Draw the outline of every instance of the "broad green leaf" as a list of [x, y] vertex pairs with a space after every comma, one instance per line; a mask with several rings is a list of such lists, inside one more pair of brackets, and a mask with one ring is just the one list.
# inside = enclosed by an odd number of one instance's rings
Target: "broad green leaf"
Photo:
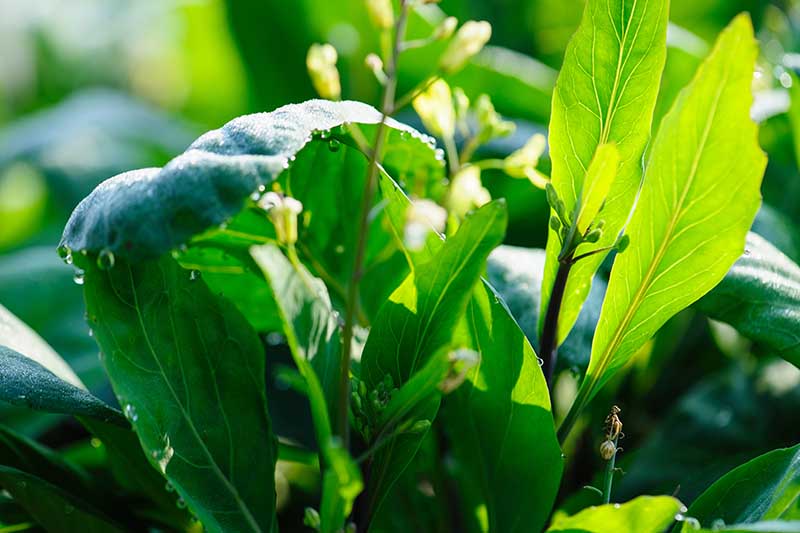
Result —
[[466, 382], [447, 398], [445, 404], [446, 421], [460, 468], [471, 484], [480, 488], [480, 499], [476, 502], [469, 502], [473, 515], [479, 506], [485, 505], [486, 521], [483, 531], [526, 532], [539, 530], [545, 525], [557, 495], [563, 467], [561, 450], [556, 439], [547, 385], [533, 349], [499, 297], [489, 285], [482, 285], [473, 291], [464, 321], [468, 346], [481, 353], [481, 363], [468, 374]]
[[[717, 481], [690, 506], [686, 515], [695, 518], [705, 527], [711, 527], [718, 519], [727, 524], [744, 524], [778, 519], [785, 515], [797, 512], [800, 500], [800, 445], [791, 448], [781, 449], [769, 452], [732, 470]], [[672, 530], [676, 533], [682, 529], [677, 527]]]
[[642, 496], [623, 504], [609, 504], [585, 509], [574, 515], [556, 519], [547, 531], [553, 533], [660, 533], [674, 521], [676, 515], [681, 508], [681, 503], [674, 498], [665, 496]]
[[577, 206], [577, 230], [584, 234], [603, 207], [613, 182], [616, 177], [619, 164], [619, 153], [614, 144], [600, 144], [597, 149], [586, 172]]
[[276, 245], [264, 245], [251, 248], [251, 254], [272, 288], [289, 346], [297, 367], [305, 381], [322, 464], [324, 465], [322, 506], [320, 510], [321, 530], [326, 533], [340, 530], [351, 510], [353, 502], [363, 488], [360, 472], [346, 450], [334, 442], [331, 418], [336, 416], [339, 397], [339, 356], [341, 352], [341, 342], [337, 316], [332, 308], [325, 285], [321, 280], [312, 276], [296, 257], [288, 259]]
[[0, 485], [40, 524], [50, 533], [71, 533], [78, 531], [89, 533], [121, 533], [127, 530], [75, 495], [65, 491], [40, 478], [7, 466], [0, 466]]
[[[395, 388], [407, 382], [438, 351], [454, 343], [454, 328], [463, 315], [473, 287], [477, 282], [491, 250], [500, 243], [505, 232], [506, 218], [504, 201], [495, 201], [480, 208], [463, 223], [456, 234], [445, 242], [439, 251], [425, 263], [418, 266], [392, 294], [388, 301], [382, 306], [371, 330], [362, 354], [360, 379], [366, 384], [367, 396], [390, 376]], [[370, 498], [368, 505], [371, 515], [377, 511], [391, 487], [412, 459], [419, 446], [423, 434], [401, 434], [394, 437], [373, 459], [368, 487]], [[410, 415], [411, 419], [433, 421], [439, 406], [439, 394], [433, 394]]]
[[134, 427], [152, 465], [160, 469], [208, 531], [272, 531], [275, 508], [274, 468], [276, 447], [266, 406], [263, 348], [260, 339], [233, 305], [211, 293], [202, 281], [181, 267], [170, 257], [133, 265], [119, 258], [112, 269], [100, 270], [89, 256], [78, 265], [86, 269], [84, 287], [89, 319], [104, 355], [104, 362], [118, 398]]
[[[600, 144], [615, 143], [619, 153], [619, 167], [600, 216], [605, 222], [604, 234], [597, 243], [579, 247], [577, 254], [612, 245], [627, 220], [641, 182], [641, 159], [650, 137], [652, 116], [666, 55], [666, 32], [669, 7], [669, 0], [590, 0], [586, 6], [581, 24], [569, 44], [554, 92], [549, 140], [552, 165], [551, 181], [569, 213], [580, 203], [590, 162]], [[606, 254], [600, 253], [577, 262], [571, 270], [558, 323], [557, 344], [563, 342], [572, 327], [589, 292], [593, 276]], [[543, 282], [539, 328], [541, 332], [556, 275], [561, 247], [557, 234], [550, 228], [547, 243], [547, 257]]]
[[758, 235], [749, 232], [744, 253], [729, 271], [719, 285], [697, 302], [696, 307], [712, 318], [730, 324], [747, 337], [769, 348], [776, 354], [800, 367], [800, 267]]
[[0, 344], [10, 350], [21, 354], [52, 372], [55, 376], [77, 388], [85, 389], [84, 385], [62, 358], [39, 336], [4, 307], [0, 304]]
[[[467, 374], [466, 382], [445, 400], [445, 428], [451, 435], [460, 473], [459, 479], [467, 517], [475, 530], [486, 530], [490, 524], [509, 529], [543, 526], [558, 491], [563, 461], [555, 436], [548, 391], [534, 352], [506, 305], [488, 282], [483, 280], [473, 290], [466, 314], [459, 324], [458, 340], [481, 355], [480, 366]], [[529, 255], [526, 250], [502, 246], [492, 252], [487, 266], [491, 280], [514, 280], [515, 309], [521, 313], [517, 316], [535, 334], [536, 320], [522, 315], [530, 309], [529, 287], [535, 286], [537, 291], [540, 283], [528, 279], [540, 275], [545, 253]], [[390, 178], [383, 176], [381, 186], [395, 234], [402, 235], [408, 200]], [[413, 269], [422, 268], [441, 248], [442, 242], [435, 238], [426, 240], [426, 247], [408, 256]], [[515, 490], [523, 483], [537, 489], [528, 491]], [[514, 522], [519, 516], [528, 516], [529, 520]]]
[[121, 413], [85, 390], [65, 381], [34, 360], [4, 346], [0, 345], [0, 400], [16, 405], [40, 411], [94, 418], [126, 427], [128, 423]]
[[[664, 119], [653, 145], [642, 192], [627, 231], [631, 241], [630, 248], [616, 258], [610, 277], [608, 288], [593, 343], [590, 363], [572, 412], [579, 412], [598, 390], [669, 318], [701, 297], [718, 283], [743, 250], [746, 235], [760, 203], [759, 190], [766, 160], [757, 143], [756, 127], [749, 117], [751, 80], [757, 50], [749, 18], [740, 15], [721, 35], [714, 50]], [[567, 432], [572, 421], [568, 418], [562, 429]], [[731, 175], [736, 175], [735, 185], [729, 183]]]

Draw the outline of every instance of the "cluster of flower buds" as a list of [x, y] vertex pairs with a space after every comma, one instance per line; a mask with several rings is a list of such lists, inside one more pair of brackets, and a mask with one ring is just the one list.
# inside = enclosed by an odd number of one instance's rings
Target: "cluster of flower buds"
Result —
[[341, 84], [339, 72], [336, 66], [338, 55], [336, 49], [330, 44], [315, 44], [309, 48], [306, 59], [307, 68], [313, 85], [318, 94], [323, 98], [331, 100], [339, 100], [341, 97]]
[[293, 245], [297, 242], [298, 236], [298, 215], [302, 212], [303, 208], [302, 203], [295, 199], [281, 194], [277, 192], [268, 192], [262, 196], [258, 203], [259, 207], [265, 210], [270, 220], [274, 225], [278, 242], [284, 245]]
[[373, 422], [378, 420], [394, 394], [397, 390], [391, 375], [387, 374], [382, 382], [378, 383], [374, 390], [368, 391], [365, 382], [353, 377], [351, 379], [351, 404], [355, 428], [368, 443], [372, 440], [374, 431]]

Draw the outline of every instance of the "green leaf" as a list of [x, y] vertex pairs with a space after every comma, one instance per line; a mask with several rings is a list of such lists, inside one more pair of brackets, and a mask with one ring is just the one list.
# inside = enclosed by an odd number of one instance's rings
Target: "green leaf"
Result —
[[[445, 242], [437, 254], [427, 262], [418, 266], [392, 294], [390, 298], [381, 308], [364, 347], [361, 363], [361, 379], [365, 384], [368, 395], [390, 376], [394, 387], [404, 384], [437, 352], [453, 342], [454, 327], [463, 315], [473, 287], [477, 282], [490, 252], [503, 239], [506, 222], [505, 204], [501, 201], [495, 201], [480, 208], [463, 223], [456, 234]], [[370, 500], [368, 506], [372, 514], [377, 511], [391, 487], [412, 459], [419, 446], [422, 434], [405, 434], [397, 436], [374, 456], [369, 485]], [[432, 394], [411, 416], [413, 420], [432, 420], [438, 410], [439, 394]]]
[[78, 388], [85, 389], [84, 385], [67, 364], [47, 343], [32, 330], [0, 304], [0, 338], [3, 346], [9, 350], [16, 352], [37, 363], [62, 380]]
[[[787, 513], [796, 512], [800, 496], [800, 445], [791, 448], [781, 449], [769, 452], [738, 467], [726, 474], [695, 500], [685, 515], [698, 519], [702, 526], [711, 527], [717, 519], [727, 524], [744, 524], [779, 519]], [[681, 529], [677, 527], [672, 530], [677, 533]]]
[[[473, 290], [465, 315], [458, 326], [457, 339], [481, 354], [480, 366], [468, 373], [464, 384], [446, 398], [444, 420], [462, 473], [458, 481], [462, 487], [463, 504], [475, 529], [484, 530], [491, 524], [496, 524], [499, 530], [543, 526], [557, 494], [563, 465], [561, 451], [556, 441], [548, 391], [534, 352], [509, 310], [490, 284], [483, 280]], [[510, 310], [521, 313], [517, 316], [535, 334], [536, 320], [522, 314], [530, 310], [529, 287], [540, 287], [528, 279], [540, 275], [544, 252], [501, 246], [492, 251], [487, 268], [491, 279], [500, 281], [513, 279], [515, 291]], [[390, 178], [382, 176], [381, 186], [394, 232], [402, 236], [408, 200]], [[439, 239], [430, 238], [423, 249], [408, 256], [413, 268], [420, 268], [431, 260], [443, 245]], [[514, 490], [523, 483], [537, 489], [528, 491]], [[530, 520], [514, 523], [519, 516], [527, 516]]]
[[792, 129], [792, 135], [794, 142], [796, 163], [800, 166], [800, 81], [796, 74], [791, 74], [792, 83], [789, 90], [790, 102], [788, 113], [789, 118]]
[[623, 504], [610, 504], [587, 508], [572, 516], [556, 519], [547, 531], [551, 533], [660, 533], [673, 522], [681, 507], [681, 503], [674, 498], [665, 496], [642, 496]]
[[617, 173], [619, 162], [619, 153], [614, 144], [600, 144], [597, 149], [586, 172], [577, 206], [576, 226], [581, 235], [585, 233], [603, 207]]
[[89, 533], [120, 533], [126, 530], [86, 502], [40, 478], [7, 466], [0, 466], [0, 485], [11, 494], [15, 501], [21, 505], [31, 516], [49, 532], [56, 533], [71, 533], [78, 531]]
[[[590, 364], [571, 413], [578, 413], [607, 381], [669, 318], [701, 297], [717, 284], [742, 252], [746, 235], [760, 203], [759, 190], [766, 160], [757, 143], [756, 127], [749, 117], [751, 80], [757, 50], [749, 18], [740, 15], [721, 35], [714, 50], [664, 119], [653, 146], [645, 177], [645, 184], [627, 231], [631, 241], [629, 249], [617, 257], [610, 276], [608, 288], [593, 343]], [[567, 433], [573, 420], [568, 417], [561, 429]], [[738, 176], [734, 187], [729, 185], [730, 175]]]
[[258, 337], [240, 313], [230, 303], [212, 294], [203, 282], [168, 257], [133, 265], [119, 258], [113, 268], [101, 271], [89, 257], [78, 266], [86, 268], [84, 287], [89, 318], [104, 355], [104, 362], [116, 393], [150, 460], [168, 479], [208, 531], [272, 531], [275, 508], [274, 470], [276, 447], [266, 406], [263, 347]]
[[34, 360], [4, 346], [0, 345], [0, 400], [16, 405], [40, 411], [94, 418], [126, 427], [128, 423], [121, 413], [85, 390], [65, 381]]
[[696, 531], [699, 533], [712, 533], [716, 532], [727, 533], [800, 533], [800, 521], [770, 521], [758, 522], [750, 524], [737, 524], [721, 527], [715, 527], [712, 529], [695, 529], [687, 525], [685, 531]]
[[[569, 44], [554, 92], [549, 141], [552, 164], [552, 183], [569, 213], [580, 203], [588, 168], [599, 144], [615, 143], [619, 153], [619, 166], [601, 216], [606, 222], [604, 234], [597, 243], [579, 247], [576, 255], [612, 245], [627, 219], [641, 182], [641, 159], [650, 137], [652, 116], [666, 55], [666, 32], [669, 7], [668, 0], [639, 1], [635, 0], [589, 0], [581, 24]], [[577, 262], [571, 269], [558, 322], [557, 343], [563, 342], [572, 327], [589, 292], [593, 276], [606, 254], [600, 253]], [[556, 232], [550, 228], [547, 243], [547, 258], [543, 283], [539, 330], [541, 331], [555, 280], [561, 246]]]
[[696, 307], [710, 317], [730, 324], [747, 337], [767, 347], [796, 366], [800, 367], [800, 267], [760, 236], [749, 232], [744, 253], [729, 271], [719, 285], [697, 302]]
[[487, 526], [483, 531], [523, 532], [540, 530], [545, 525], [557, 495], [563, 467], [563, 458], [556, 438], [547, 385], [533, 349], [499, 297], [489, 286], [484, 284], [473, 291], [464, 322], [469, 346], [481, 354], [481, 364], [468, 374], [466, 382], [445, 400], [446, 421], [460, 468], [474, 486], [480, 487], [481, 500], [470, 504], [470, 510], [474, 512], [478, 506], [485, 505]]

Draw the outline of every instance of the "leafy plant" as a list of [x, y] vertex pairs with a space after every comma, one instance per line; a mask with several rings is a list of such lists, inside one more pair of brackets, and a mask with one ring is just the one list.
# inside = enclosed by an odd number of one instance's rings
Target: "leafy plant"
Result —
[[[0, 399], [13, 407], [74, 416], [91, 439], [86, 445], [59, 452], [25, 436], [14, 424], [0, 425], [0, 533], [40, 526], [48, 531], [166, 531], [257, 532], [306, 529], [327, 532], [398, 531], [659, 533], [673, 531], [800, 532], [798, 436], [781, 433], [721, 462], [727, 468], [750, 459], [712, 483], [713, 476], [693, 472], [690, 491], [651, 496], [641, 479], [666, 478], [652, 465], [673, 447], [709, 439], [704, 415], [717, 409], [720, 395], [782, 411], [798, 384], [767, 381], [768, 363], [758, 366], [772, 397], [748, 390], [741, 400], [723, 372], [714, 387], [689, 392], [630, 462], [623, 427], [637, 439], [643, 416], [606, 405], [625, 397], [626, 388], [656, 389], [673, 358], [689, 367], [695, 350], [663, 345], [691, 341], [689, 307], [714, 319], [705, 334], [717, 336], [720, 353], [745, 337], [796, 366], [800, 267], [758, 234], [749, 233], [760, 207], [766, 162], [751, 115], [758, 51], [750, 18], [739, 14], [721, 33], [692, 78], [678, 94], [675, 80], [662, 80], [668, 58], [669, 1], [588, 0], [551, 94], [548, 136], [521, 127], [497, 111], [540, 119], [550, 84], [517, 78], [514, 85], [497, 65], [511, 52], [487, 46], [493, 27], [486, 20], [461, 24], [424, 0], [368, 0], [357, 4], [361, 24], [373, 49], [357, 75], [374, 77], [380, 107], [341, 98], [356, 67], [339, 71], [340, 55], [332, 43], [315, 43], [307, 50], [310, 85], [324, 98], [239, 117], [201, 136], [164, 166], [130, 170], [104, 181], [77, 205], [57, 247], [62, 259], [73, 268], [112, 394], [90, 393], [79, 376], [40, 336], [0, 306]], [[545, 201], [549, 212], [546, 250], [504, 246], [510, 210], [491, 182], [498, 173]], [[504, 87], [528, 86], [531, 107], [502, 97]], [[399, 121], [413, 110], [429, 136]], [[498, 144], [523, 131], [514, 148], [495, 153]], [[579, 459], [589, 457], [589, 476], [575, 476]], [[615, 487], [621, 464], [634, 474]], [[234, 26], [248, 26], [231, 6]], [[742, 433], [719, 433], [721, 443]]]

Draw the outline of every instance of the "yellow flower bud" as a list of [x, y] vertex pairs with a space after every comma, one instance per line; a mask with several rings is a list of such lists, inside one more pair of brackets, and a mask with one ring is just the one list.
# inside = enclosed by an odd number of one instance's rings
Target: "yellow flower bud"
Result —
[[523, 147], [514, 152], [506, 158], [504, 165], [505, 172], [510, 176], [517, 178], [527, 178], [537, 187], [544, 189], [549, 180], [535, 169], [544, 151], [546, 144], [546, 140], [543, 134], [534, 134], [526, 143]]
[[460, 28], [451, 41], [440, 59], [440, 69], [446, 73], [452, 73], [461, 69], [468, 60], [482, 50], [491, 37], [492, 29], [490, 24], [485, 21], [468, 21]]
[[441, 138], [450, 138], [454, 135], [455, 125], [455, 113], [452, 95], [449, 85], [443, 79], [438, 79], [413, 100], [413, 106], [428, 131], [432, 134]]
[[307, 68], [313, 85], [315, 89], [321, 97], [331, 100], [339, 100], [341, 96], [341, 86], [339, 73], [336, 67], [336, 63], [338, 59], [338, 55], [335, 48], [329, 44], [313, 44], [309, 49], [306, 60]]
[[458, 20], [454, 17], [451, 16], [444, 19], [434, 30], [432, 36], [435, 39], [439, 40], [448, 39], [453, 36], [458, 24]]
[[482, 186], [480, 175], [480, 168], [474, 165], [468, 165], [459, 170], [453, 178], [447, 198], [447, 207], [454, 214], [459, 217], [463, 217], [470, 211], [491, 201], [491, 196], [488, 190]]
[[267, 212], [269, 218], [275, 227], [277, 240], [283, 244], [293, 244], [297, 242], [298, 234], [298, 228], [297, 219], [303, 208], [302, 203], [295, 199], [275, 192], [268, 192], [259, 200], [258, 205]]
[[366, 7], [372, 24], [378, 28], [383, 30], [391, 28], [394, 24], [394, 12], [391, 0], [366, 0]]

